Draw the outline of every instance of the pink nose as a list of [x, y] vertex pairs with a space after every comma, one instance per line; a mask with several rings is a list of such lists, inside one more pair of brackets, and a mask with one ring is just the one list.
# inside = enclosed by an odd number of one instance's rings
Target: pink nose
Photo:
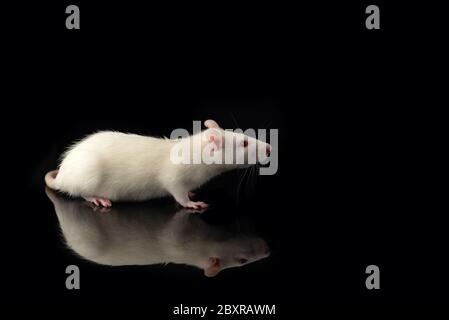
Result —
[[266, 155], [267, 157], [270, 156], [271, 152], [271, 146], [269, 145], [267, 145], [266, 150]]

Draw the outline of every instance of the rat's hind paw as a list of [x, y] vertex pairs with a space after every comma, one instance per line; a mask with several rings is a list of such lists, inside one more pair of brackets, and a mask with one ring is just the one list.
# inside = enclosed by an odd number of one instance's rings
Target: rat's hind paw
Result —
[[183, 206], [186, 208], [194, 209], [196, 210], [200, 210], [204, 209], [204, 210], [208, 208], [208, 204], [204, 203], [205, 202], [195, 201], [189, 201]]
[[206, 208], [198, 209], [187, 209], [187, 211], [186, 212], [190, 214], [199, 214], [205, 212], [207, 210], [207, 206]]
[[84, 197], [84, 199], [93, 204], [99, 207], [110, 208], [112, 205], [111, 201], [109, 199], [98, 197]]

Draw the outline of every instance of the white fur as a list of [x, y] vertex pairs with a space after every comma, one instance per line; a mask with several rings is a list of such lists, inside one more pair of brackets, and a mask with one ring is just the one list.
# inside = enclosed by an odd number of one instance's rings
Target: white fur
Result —
[[[117, 132], [100, 132], [89, 136], [73, 146], [65, 155], [62, 161], [54, 184], [57, 189], [73, 196], [95, 196], [107, 198], [114, 201], [121, 200], [144, 200], [169, 195], [171, 186], [182, 184], [194, 185], [204, 183], [207, 179], [203, 172], [213, 174], [210, 170], [204, 170], [190, 166], [182, 165], [174, 165], [170, 160], [170, 151], [174, 144], [180, 141], [161, 139]], [[189, 186], [188, 191], [193, 187]]]

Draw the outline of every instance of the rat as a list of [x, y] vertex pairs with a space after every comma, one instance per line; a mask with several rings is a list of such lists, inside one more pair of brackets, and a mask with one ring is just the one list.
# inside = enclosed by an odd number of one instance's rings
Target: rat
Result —
[[[203, 123], [207, 129], [191, 136], [177, 139], [158, 138], [114, 131], [102, 131], [90, 135], [72, 145], [62, 156], [58, 169], [48, 172], [45, 176], [45, 183], [51, 189], [60, 191], [74, 197], [81, 197], [99, 207], [108, 208], [112, 206], [112, 201], [142, 201], [171, 195], [183, 207], [200, 210], [204, 210], [209, 206], [204, 202], [191, 200], [192, 192], [212, 178], [226, 171], [250, 166], [248, 159], [252, 158], [259, 162], [269, 159], [271, 148], [269, 144], [238, 132], [225, 131], [213, 120], [208, 120]], [[227, 152], [232, 151], [234, 161], [230, 164], [226, 163], [221, 164], [215, 163], [208, 164], [203, 161], [199, 163], [175, 163], [171, 158], [173, 148], [185, 148], [192, 151], [189, 156], [192, 160], [199, 151], [192, 148], [195, 144], [200, 146], [199, 152], [208, 152], [215, 157], [224, 159]]]
[[177, 208], [173, 204], [145, 202], [134, 204], [119, 204], [111, 208], [108, 215], [96, 215], [91, 212], [101, 209], [86, 202], [75, 199], [68, 199], [46, 187], [46, 193], [53, 204], [60, 226], [67, 247], [82, 258], [98, 264], [112, 266], [165, 264], [169, 263], [189, 265], [203, 270], [205, 276], [212, 277], [225, 269], [244, 266], [270, 256], [270, 250], [265, 240], [251, 232], [244, 232], [230, 226], [222, 226], [210, 225], [197, 215], [186, 214], [193, 209]]

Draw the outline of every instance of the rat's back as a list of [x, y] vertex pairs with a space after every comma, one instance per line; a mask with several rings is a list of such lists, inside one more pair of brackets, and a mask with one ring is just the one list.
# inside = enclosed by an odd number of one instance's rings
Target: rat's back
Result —
[[165, 195], [165, 191], [159, 186], [158, 176], [162, 169], [163, 164], [167, 161], [170, 153], [170, 142], [167, 140], [133, 134], [127, 134], [119, 132], [107, 131], [93, 134], [73, 145], [64, 155], [55, 182], [56, 188], [73, 196], [86, 196], [93, 195], [114, 200], [143, 200]]

